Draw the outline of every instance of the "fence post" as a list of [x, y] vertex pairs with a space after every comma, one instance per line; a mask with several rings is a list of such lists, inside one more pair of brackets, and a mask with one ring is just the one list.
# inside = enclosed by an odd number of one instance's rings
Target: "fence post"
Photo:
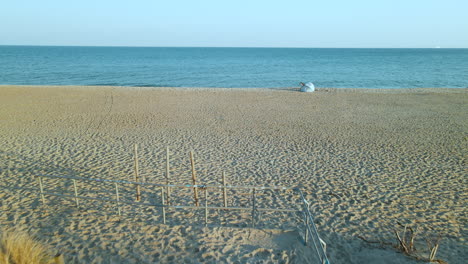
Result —
[[42, 201], [43, 205], [45, 205], [45, 200], [43, 188], [42, 177], [39, 176], [39, 180], [40, 194]]
[[[170, 171], [169, 164], [169, 147], [167, 147], [166, 150], [166, 184], [169, 185], [169, 175]], [[171, 190], [169, 186], [167, 188], [167, 198], [169, 204], [169, 199], [171, 192]]]
[[223, 197], [224, 207], [227, 207], [227, 195], [226, 184], [225, 173], [223, 170], [222, 174], [222, 178], [223, 190]]
[[208, 188], [205, 188], [205, 227], [207, 226], [208, 220]]
[[119, 196], [118, 185], [119, 184], [115, 183], [115, 187], [116, 197], [118, 212], [119, 218], [121, 217], [121, 212], [119, 200]]
[[[191, 168], [192, 174], [192, 179], [193, 185], [196, 185], [196, 178], [195, 163], [193, 155], [193, 151], [190, 151]], [[194, 196], [195, 204], [198, 208], [199, 205], [198, 196], [198, 188], [196, 187], [193, 188], [194, 192]]]
[[166, 224], [166, 215], [165, 206], [166, 206], [165, 202], [165, 198], [164, 187], [161, 187], [161, 192], [162, 206], [163, 222], [163, 224]]
[[308, 225], [309, 227], [309, 217], [308, 217], [306, 212], [304, 212], [305, 220], [305, 243], [306, 247], [308, 243], [309, 230]]
[[74, 189], [75, 198], [76, 206], [79, 208], [78, 194], [77, 189], [76, 181], [75, 179], [71, 180], [73, 181]]
[[[137, 152], [138, 146], [137, 144], [134, 144], [134, 174], [135, 182], [139, 182], [139, 178], [138, 163], [138, 156]], [[141, 200], [140, 186], [139, 184], [135, 184], [136, 186], [136, 200], [139, 201]]]
[[256, 198], [255, 194], [256, 190], [255, 188], [252, 188], [252, 202], [253, 200], [252, 205], [252, 226], [255, 227], [255, 218], [256, 202]]

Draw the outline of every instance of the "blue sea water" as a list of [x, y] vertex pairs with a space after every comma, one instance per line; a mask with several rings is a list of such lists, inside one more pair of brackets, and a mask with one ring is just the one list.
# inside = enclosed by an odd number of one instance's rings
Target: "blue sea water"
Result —
[[318, 87], [355, 88], [407, 88], [430, 87], [468, 88], [468, 49], [333, 49], [311, 48], [175, 48], [153, 47], [71, 47], [49, 46], [0, 46], [0, 84], [31, 85], [90, 85], [178, 87], [297, 87], [299, 82], [311, 81]]

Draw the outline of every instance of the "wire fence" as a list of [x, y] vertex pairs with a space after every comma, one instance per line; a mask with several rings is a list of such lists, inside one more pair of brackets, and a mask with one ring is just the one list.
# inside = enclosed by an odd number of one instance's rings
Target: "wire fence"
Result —
[[[163, 224], [170, 222], [180, 223], [182, 219], [173, 212], [180, 210], [190, 210], [198, 213], [198, 217], [192, 217], [184, 222], [201, 221], [205, 226], [218, 224], [225, 225], [231, 222], [244, 223], [239, 227], [266, 228], [273, 223], [265, 218], [278, 220], [282, 215], [285, 219], [281, 224], [288, 227], [297, 229], [304, 243], [310, 245], [320, 264], [329, 263], [326, 253], [326, 243], [320, 238], [311, 213], [309, 209], [310, 204], [300, 189], [296, 187], [268, 186], [243, 186], [227, 185], [223, 173], [223, 185], [184, 184], [163, 184], [134, 181], [89, 178], [52, 175], [36, 175], [39, 188], [39, 194], [43, 205], [47, 205], [49, 196], [61, 197], [70, 201], [78, 208], [85, 206], [85, 201], [100, 201], [110, 205], [121, 218], [124, 213], [125, 206], [138, 207], [151, 207], [156, 209], [152, 214], [158, 214]], [[224, 224], [220, 219], [224, 212]]]
[[[49, 175], [41, 174], [36, 176], [39, 188], [39, 195], [43, 205], [52, 204], [61, 206], [62, 203], [47, 198], [52, 196], [59, 197], [72, 203], [79, 208], [90, 208], [94, 206], [99, 211], [108, 208], [115, 211], [121, 219], [124, 214], [129, 215], [138, 209], [144, 209], [146, 214], [165, 224], [188, 224], [201, 223], [206, 226], [222, 226], [233, 225], [237, 227], [266, 228], [273, 226], [277, 228], [298, 230], [300, 237], [306, 246], [310, 244], [317, 263], [329, 263], [326, 253], [326, 244], [319, 235], [309, 208], [310, 204], [306, 199], [302, 191], [296, 187], [268, 186], [244, 186], [227, 184], [225, 173], [222, 173], [221, 185], [213, 185], [197, 184], [197, 175], [193, 150], [190, 154], [190, 167], [192, 184], [170, 184], [175, 176], [171, 175], [169, 146], [166, 148], [165, 167], [164, 179], [159, 179], [165, 184], [148, 182], [149, 175], [140, 175], [138, 149], [139, 145], [135, 144], [133, 150], [133, 162], [134, 174], [133, 181], [123, 180], [117, 180], [111, 174], [108, 179], [101, 179], [70, 176]], [[100, 206], [95, 203], [99, 201], [105, 204]], [[189, 211], [191, 215], [179, 211]]]

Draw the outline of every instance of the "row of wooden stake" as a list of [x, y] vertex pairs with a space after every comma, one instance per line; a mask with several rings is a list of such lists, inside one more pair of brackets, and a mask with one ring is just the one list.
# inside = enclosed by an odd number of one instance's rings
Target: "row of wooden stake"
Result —
[[[134, 182], [140, 182], [139, 167], [138, 150], [138, 146], [136, 143], [134, 146]], [[196, 177], [195, 162], [194, 155], [193, 151], [190, 151], [191, 172], [192, 180], [192, 184], [195, 185], [197, 180]], [[169, 175], [170, 171], [169, 162], [170, 155], [169, 154], [169, 147], [166, 147], [166, 174], [165, 172], [166, 185], [169, 185], [170, 179]], [[139, 184], [135, 184], [136, 186], [136, 201], [141, 201], [141, 187]], [[193, 189], [194, 195], [194, 201], [197, 208], [199, 205], [198, 192], [198, 188], [194, 187]], [[171, 192], [170, 186], [166, 186], [166, 198], [165, 203], [169, 204], [169, 199]], [[223, 188], [223, 199], [224, 207], [228, 206], [227, 205], [227, 192], [226, 188]], [[222, 175], [222, 182], [223, 186], [226, 186], [226, 180], [225, 173], [223, 170]], [[147, 182], [145, 176], [143, 176], [143, 182]], [[116, 192], [118, 193], [117, 185], [116, 187]], [[76, 192], [76, 186], [75, 189]]]
[[[120, 203], [135, 205], [148, 205], [160, 207], [162, 208], [163, 223], [166, 224], [166, 208], [171, 208], [204, 209], [205, 213], [205, 227], [208, 223], [208, 214], [209, 210], [251, 210], [252, 227], [256, 227], [256, 220], [260, 211], [270, 211], [303, 213], [305, 226], [304, 239], [306, 246], [311, 235], [317, 252], [322, 260], [327, 260], [326, 253], [326, 245], [319, 236], [309, 209], [310, 203], [306, 200], [304, 195], [298, 188], [284, 187], [251, 187], [227, 186], [224, 171], [222, 175], [223, 186], [204, 186], [196, 185], [196, 176], [194, 166], [193, 151], [190, 155], [192, 167], [192, 175], [193, 185], [171, 185], [175, 188], [193, 188], [196, 206], [172, 206], [167, 203], [167, 192], [170, 187], [168, 184], [164, 185], [148, 183], [146, 185], [157, 186], [161, 189], [161, 196], [162, 204], [154, 204], [140, 203], [141, 196], [140, 191], [140, 185], [145, 184], [138, 181], [132, 182], [97, 179], [90, 179], [77, 177], [46, 175], [37, 175], [40, 189], [40, 196], [42, 200], [42, 204], [45, 205], [45, 195], [49, 195], [56, 196], [74, 198], [77, 207], [80, 207], [79, 199], [97, 200], [109, 202], [116, 202], [119, 218], [121, 215]], [[292, 209], [263, 208], [257, 208], [256, 189], [291, 189], [299, 192], [303, 202], [303, 206], [302, 210]], [[104, 182], [113, 182], [115, 186], [115, 193], [116, 199], [101, 197], [95, 197], [79, 196], [77, 188], [77, 180], [82, 180]], [[226, 192], [227, 188], [246, 188], [251, 189], [252, 199], [252, 205], [251, 209], [246, 207], [227, 207], [227, 197]], [[50, 178], [72, 179], [74, 190], [74, 195], [49, 192], [44, 192], [43, 177]], [[120, 200], [119, 189], [118, 183], [125, 183], [137, 185], [137, 202]], [[208, 207], [208, 188], [222, 188], [223, 192], [223, 197], [224, 207], [213, 206]], [[202, 188], [205, 197], [204, 208], [199, 208], [197, 188]], [[137, 147], [135, 147], [135, 178], [139, 181]], [[169, 157], [169, 148], [167, 148], [167, 157]], [[167, 172], [169, 172], [169, 166], [167, 166]], [[167, 184], [169, 178], [167, 177]]]

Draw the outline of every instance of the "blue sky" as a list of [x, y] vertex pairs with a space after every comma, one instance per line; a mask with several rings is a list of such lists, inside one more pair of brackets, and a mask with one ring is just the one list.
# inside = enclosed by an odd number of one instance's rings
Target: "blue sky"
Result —
[[184, 46], [227, 47], [417, 47], [468, 48], [468, 0], [462, 0], [346, 0], [331, 0], [327, 1], [301, 0], [268, 1], [264, 0], [163, 0], [130, 0], [126, 1], [92, 0], [68, 1], [60, 0], [22, 0], [8, 1], [4, 0], [1, 4], [0, 13], [0, 45], [75, 45], [108, 46]]

